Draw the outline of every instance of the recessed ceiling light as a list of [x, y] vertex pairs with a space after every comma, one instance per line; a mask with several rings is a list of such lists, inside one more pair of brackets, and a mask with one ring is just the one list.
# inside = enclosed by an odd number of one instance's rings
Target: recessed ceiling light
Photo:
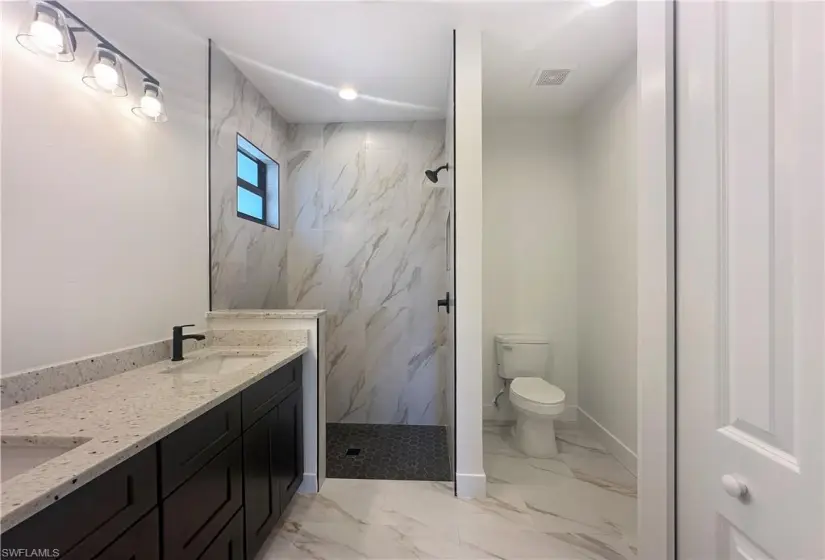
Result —
[[354, 89], [350, 87], [346, 87], [339, 90], [339, 97], [345, 100], [355, 100], [358, 96], [358, 92]]

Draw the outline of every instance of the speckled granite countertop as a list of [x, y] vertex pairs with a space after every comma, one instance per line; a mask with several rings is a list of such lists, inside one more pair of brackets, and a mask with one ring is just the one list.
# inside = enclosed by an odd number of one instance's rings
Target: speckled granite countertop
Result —
[[326, 313], [326, 310], [303, 310], [299, 309], [289, 310], [245, 310], [239, 309], [237, 310], [224, 310], [210, 311], [206, 313], [206, 318], [258, 318], [281, 319], [312, 319], [320, 317]]
[[[0, 439], [9, 444], [46, 443], [64, 440], [88, 441], [54, 458], [3, 482], [0, 494], [0, 529], [4, 531], [23, 521], [55, 501], [156, 442], [206, 411], [223, 402], [308, 350], [305, 341], [274, 348], [212, 347], [188, 354], [185, 361], [178, 364], [164, 361], [2, 410], [0, 417]], [[164, 373], [164, 370], [216, 354], [262, 356], [260, 360], [235, 371], [224, 373]]]

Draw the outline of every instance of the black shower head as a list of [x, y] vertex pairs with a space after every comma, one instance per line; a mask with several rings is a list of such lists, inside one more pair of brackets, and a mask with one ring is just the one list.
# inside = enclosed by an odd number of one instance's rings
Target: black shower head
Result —
[[444, 165], [434, 170], [429, 170], [425, 171], [426, 177], [433, 183], [438, 183], [438, 174], [443, 170], [449, 170], [449, 163]]

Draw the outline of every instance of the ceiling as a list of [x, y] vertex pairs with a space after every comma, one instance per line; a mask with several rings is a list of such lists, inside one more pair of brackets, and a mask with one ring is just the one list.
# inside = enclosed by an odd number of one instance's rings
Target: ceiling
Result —
[[[485, 117], [525, 117], [562, 116], [574, 114], [610, 80], [623, 65], [632, 62], [636, 51], [636, 11], [634, 2], [616, 2], [600, 8], [593, 8], [587, 4], [559, 3], [554, 5], [559, 9], [553, 15], [522, 22], [518, 32], [498, 26], [486, 28], [483, 37], [483, 109]], [[567, 69], [572, 70], [561, 86], [534, 86], [541, 69]]]
[[[635, 3], [621, 1], [599, 9], [579, 1], [528, 3], [502, 2], [298, 2], [256, 2], [221, 1], [215, 2], [182, 2], [174, 4], [196, 33], [213, 40], [289, 122], [334, 122], [431, 119], [445, 117], [453, 28], [471, 24], [483, 30], [484, 115], [503, 116], [532, 116], [568, 113], [577, 109], [583, 97], [590, 95], [635, 50]], [[557, 89], [529, 87], [537, 69], [559, 67], [574, 68], [566, 84]], [[342, 86], [352, 86], [361, 94], [356, 101], [342, 101], [337, 94]]]

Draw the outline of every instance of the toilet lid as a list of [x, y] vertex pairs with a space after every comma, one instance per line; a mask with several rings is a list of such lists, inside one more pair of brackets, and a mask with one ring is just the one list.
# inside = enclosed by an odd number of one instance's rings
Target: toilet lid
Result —
[[524, 399], [538, 403], [545, 404], [556, 404], [565, 401], [565, 395], [564, 391], [557, 387], [540, 378], [517, 378], [512, 381], [511, 386], [511, 391], [515, 394]]

